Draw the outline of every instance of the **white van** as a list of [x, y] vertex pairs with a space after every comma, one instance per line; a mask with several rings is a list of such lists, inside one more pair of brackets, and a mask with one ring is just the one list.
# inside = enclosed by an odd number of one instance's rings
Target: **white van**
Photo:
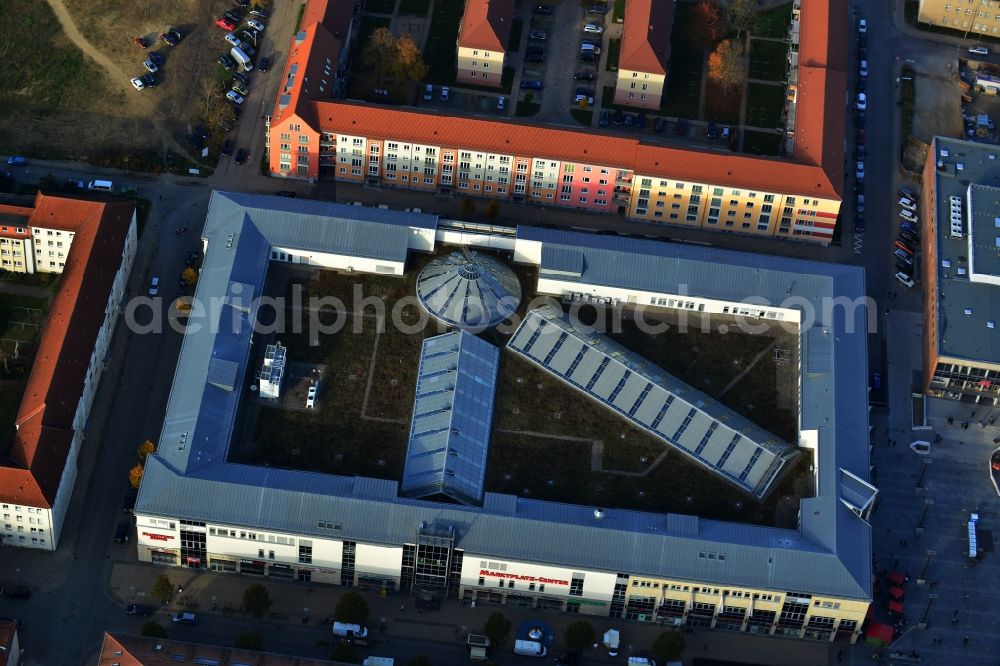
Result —
[[368, 630], [366, 627], [356, 624], [350, 624], [338, 622], [334, 622], [332, 630], [334, 636], [345, 638], [366, 638], [368, 634]]
[[89, 182], [87, 186], [88, 190], [108, 192], [112, 192], [114, 188], [112, 181], [102, 180], [94, 180]]
[[918, 216], [913, 212], [907, 209], [902, 209], [899, 214], [899, 217], [915, 224], [918, 222]]
[[516, 640], [514, 649], [514, 653], [518, 655], [543, 658], [547, 656], [547, 648], [537, 641], [525, 640]]
[[898, 204], [903, 207], [911, 211], [916, 211], [916, 202], [908, 197], [904, 197], [899, 198]]
[[914, 286], [914, 282], [912, 278], [904, 272], [900, 271], [895, 274], [895, 278], [904, 285], [909, 288], [911, 288]]
[[231, 50], [231, 55], [236, 61], [240, 63], [244, 70], [248, 72], [253, 70], [253, 65], [249, 56], [239, 48], [234, 46]]
[[394, 659], [389, 657], [382, 657], [372, 656], [364, 659], [361, 666], [394, 666]]

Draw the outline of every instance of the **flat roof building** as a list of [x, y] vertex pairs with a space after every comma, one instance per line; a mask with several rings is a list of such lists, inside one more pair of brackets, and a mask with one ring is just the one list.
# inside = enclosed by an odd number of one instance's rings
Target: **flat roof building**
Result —
[[931, 396], [992, 405], [1000, 404], [1000, 295], [1000, 149], [991, 145], [935, 136], [924, 170], [923, 194], [919, 212], [923, 243], [922, 270], [924, 297], [924, 389]]
[[[575, 292], [623, 295], [622, 303], [645, 303], [677, 292], [677, 281], [690, 281], [691, 297], [717, 313], [752, 294], [769, 303], [752, 305], [799, 323], [801, 351], [799, 445], [813, 450], [816, 496], [802, 500], [797, 530], [706, 520], [693, 516], [577, 506], [484, 492], [479, 506], [402, 497], [398, 481], [323, 474], [227, 462], [227, 454], [241, 392], [247, 387], [239, 375], [251, 338], [233, 338], [229, 330], [185, 335], [157, 451], [149, 456], [136, 505], [138, 557], [143, 561], [388, 590], [436, 590], [440, 595], [500, 603], [528, 600], [533, 606], [615, 617], [679, 618], [680, 625], [715, 626], [829, 640], [857, 638], [871, 599], [871, 535], [867, 518], [877, 491], [869, 484], [866, 378], [866, 314], [861, 308], [822, 308], [827, 300], [858, 299], [864, 294], [864, 272], [853, 267], [630, 239], [519, 227], [516, 237], [484, 230], [481, 242], [513, 246], [515, 260], [539, 267], [539, 292], [556, 295]], [[297, 257], [312, 257], [312, 265], [337, 264], [337, 256], [320, 261], [310, 242], [329, 243], [327, 225], [353, 225], [361, 237], [377, 234], [387, 245], [368, 248], [382, 257], [401, 258], [405, 246], [394, 241], [393, 228], [405, 229], [410, 249], [421, 249], [439, 221], [432, 217], [269, 197], [215, 192], [205, 225], [206, 258], [195, 298], [225, 297], [238, 282], [243, 294], [260, 293], [270, 261], [288, 261], [275, 254], [267, 221], [282, 219], [282, 242], [289, 246], [297, 228], [307, 237], [294, 245]], [[207, 361], [221, 351], [236, 365], [215, 382]], [[377, 262], [351, 257], [357, 269], [375, 274]], [[484, 387], [480, 407], [489, 403]]]

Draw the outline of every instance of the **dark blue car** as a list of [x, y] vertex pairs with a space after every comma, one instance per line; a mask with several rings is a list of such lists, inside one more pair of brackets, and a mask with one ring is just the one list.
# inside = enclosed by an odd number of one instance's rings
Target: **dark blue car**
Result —
[[520, 87], [522, 89], [541, 90], [543, 86], [542, 82], [538, 80], [527, 80], [521, 82]]

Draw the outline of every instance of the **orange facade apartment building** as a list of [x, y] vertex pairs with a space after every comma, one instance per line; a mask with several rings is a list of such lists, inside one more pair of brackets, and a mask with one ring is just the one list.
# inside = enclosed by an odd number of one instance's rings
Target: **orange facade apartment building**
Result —
[[[847, 32], [847, 9], [845, 0], [802, 0], [794, 33], [800, 37], [795, 83], [789, 87], [789, 118], [795, 129], [787, 141], [789, 158], [775, 158], [648, 144], [634, 138], [518, 122], [464, 117], [342, 100], [337, 74], [347, 67], [347, 54], [356, 24], [350, 3], [340, 0], [309, 0], [300, 30], [293, 38], [268, 130], [269, 170], [272, 176], [315, 181], [321, 177], [366, 185], [552, 205], [624, 216], [628, 221], [665, 224], [830, 243], [841, 209], [844, 174], [846, 114], [846, 57], [833, 47]], [[650, 8], [650, 15], [660, 23], [669, 22], [660, 9]]]

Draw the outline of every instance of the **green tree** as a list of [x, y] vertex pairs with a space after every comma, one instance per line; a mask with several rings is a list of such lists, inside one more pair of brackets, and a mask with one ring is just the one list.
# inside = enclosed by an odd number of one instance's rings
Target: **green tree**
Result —
[[491, 199], [487, 204], [484, 210], [484, 213], [487, 218], [493, 219], [499, 216], [500, 210], [500, 203], [495, 199]]
[[257, 631], [250, 631], [243, 634], [236, 639], [234, 645], [235, 648], [259, 651], [263, 651], [263, 637], [261, 633]]
[[668, 661], [680, 659], [685, 649], [685, 641], [682, 635], [675, 631], [665, 631], [658, 636], [654, 641], [651, 647], [651, 651], [658, 662], [664, 663]]
[[160, 638], [167, 638], [167, 634], [166, 629], [154, 620], [149, 620], [143, 624], [140, 633], [141, 636]]
[[579, 620], [569, 624], [565, 629], [564, 634], [564, 638], [567, 648], [571, 651], [579, 651], [592, 644], [595, 639], [595, 631], [592, 625], [588, 622], [584, 620]]
[[259, 584], [253, 584], [246, 589], [244, 593], [243, 602], [244, 609], [255, 617], [260, 617], [269, 610], [273, 603], [266, 588]]
[[366, 601], [361, 594], [355, 591], [349, 591], [342, 596], [335, 607], [334, 616], [337, 621], [346, 623], [363, 625], [367, 623], [369, 612], [369, 607]]
[[156, 579], [152, 588], [151, 593], [153, 597], [161, 601], [165, 605], [172, 597], [174, 593], [174, 587], [168, 576], [164, 574], [160, 574]]
[[346, 642], [342, 642], [334, 647], [331, 659], [334, 661], [346, 663], [360, 663], [360, 658], [354, 646]]
[[511, 627], [510, 621], [500, 612], [494, 612], [489, 615], [483, 628], [483, 633], [491, 640], [494, 645], [498, 645], [504, 642], [510, 631]]
[[383, 81], [393, 70], [395, 66], [396, 44], [396, 39], [387, 27], [379, 27], [368, 36], [362, 51], [362, 61], [365, 66], [374, 70], [377, 82], [380, 86]]

